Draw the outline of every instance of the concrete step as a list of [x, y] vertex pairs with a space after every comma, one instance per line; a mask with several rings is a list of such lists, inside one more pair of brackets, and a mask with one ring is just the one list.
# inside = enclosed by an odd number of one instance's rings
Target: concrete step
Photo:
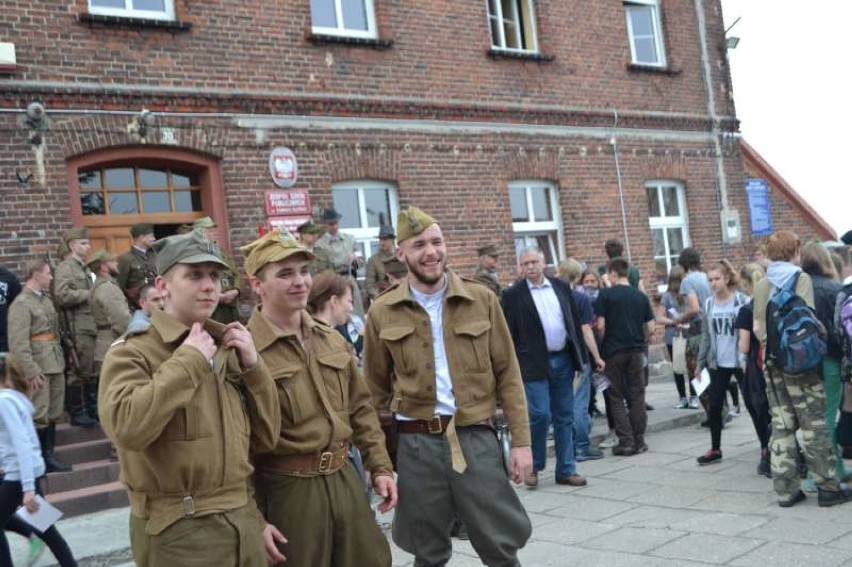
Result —
[[104, 437], [104, 438], [74, 443], [66, 445], [57, 445], [55, 449], [55, 453], [58, 459], [65, 463], [73, 465], [91, 461], [99, 461], [109, 459], [110, 453], [110, 441]]
[[97, 425], [91, 428], [76, 427], [72, 426], [68, 423], [62, 423], [57, 425], [56, 432], [56, 445], [59, 446], [72, 444], [76, 443], [101, 439], [105, 439], [106, 437], [102, 429]]
[[56, 493], [47, 494], [47, 500], [61, 510], [66, 517], [78, 516], [113, 508], [127, 507], [129, 503], [125, 489], [121, 482], [115, 481]]
[[103, 484], [117, 481], [119, 477], [119, 463], [108, 459], [80, 463], [73, 466], [73, 470], [68, 473], [51, 473], [46, 476], [45, 491], [50, 494], [56, 493]]

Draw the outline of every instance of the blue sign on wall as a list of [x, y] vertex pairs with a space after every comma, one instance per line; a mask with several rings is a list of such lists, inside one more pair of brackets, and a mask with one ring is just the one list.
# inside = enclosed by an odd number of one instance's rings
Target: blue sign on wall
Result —
[[774, 232], [772, 221], [771, 205], [769, 195], [767, 181], [764, 179], [745, 179], [745, 187], [748, 199], [748, 205], [750, 218], [751, 234], [754, 236], [765, 236]]

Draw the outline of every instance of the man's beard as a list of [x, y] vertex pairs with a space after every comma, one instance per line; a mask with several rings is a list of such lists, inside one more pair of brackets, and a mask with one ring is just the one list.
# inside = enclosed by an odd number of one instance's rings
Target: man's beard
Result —
[[419, 266], [410, 262], [406, 258], [405, 262], [411, 275], [418, 281], [423, 284], [430, 286], [436, 284], [443, 279], [446, 268], [446, 258], [441, 259], [442, 268], [436, 276], [427, 275], [421, 270]]

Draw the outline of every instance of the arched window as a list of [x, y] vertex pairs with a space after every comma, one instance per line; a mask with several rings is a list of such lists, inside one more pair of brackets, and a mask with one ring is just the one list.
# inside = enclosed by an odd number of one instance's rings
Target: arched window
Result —
[[564, 246], [557, 190], [553, 184], [545, 181], [517, 181], [509, 184], [509, 193], [516, 253], [529, 246], [536, 246], [544, 252], [546, 265], [555, 266], [562, 258]]

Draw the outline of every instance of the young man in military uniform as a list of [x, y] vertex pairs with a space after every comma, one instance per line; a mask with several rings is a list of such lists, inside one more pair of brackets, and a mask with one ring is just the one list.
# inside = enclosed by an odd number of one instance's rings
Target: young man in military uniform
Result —
[[370, 394], [346, 342], [335, 329], [315, 321], [306, 310], [312, 279], [308, 268], [313, 256], [291, 236], [275, 230], [241, 249], [246, 257], [245, 266], [252, 288], [262, 301], [247, 324], [258, 350], [276, 382], [282, 418], [280, 435], [274, 452], [256, 457], [256, 485], [260, 509], [268, 521], [278, 527], [291, 543], [281, 546], [289, 567], [390, 567], [391, 553], [386, 539], [376, 524], [364, 494], [363, 482], [346, 455], [351, 444], [364, 454], [364, 463], [376, 492], [385, 498], [379, 509], [386, 512], [396, 504], [396, 492], [391, 463]]
[[387, 262], [396, 258], [395, 234], [392, 226], [380, 226], [379, 235], [380, 248], [374, 255], [370, 257], [366, 265], [365, 286], [371, 302], [382, 292], [389, 287], [386, 278], [386, 271], [385, 267]]
[[496, 245], [492, 244], [488, 244], [477, 249], [477, 254], [479, 258], [479, 264], [475, 273], [473, 279], [481, 283], [493, 291], [499, 299], [502, 289], [496, 269], [499, 260], [500, 252]]
[[139, 309], [139, 290], [145, 283], [152, 284], [156, 276], [155, 259], [155, 254], [151, 248], [155, 240], [154, 233], [154, 225], [146, 223], [133, 224], [130, 230], [132, 241], [131, 249], [118, 258], [118, 268], [117, 283], [127, 298], [128, 303], [131, 309]]
[[116, 282], [115, 277], [118, 272], [118, 262], [114, 256], [105, 250], [99, 250], [92, 255], [87, 264], [90, 270], [97, 276], [92, 293], [91, 306], [97, 329], [97, 333], [94, 358], [95, 362], [95, 371], [98, 376], [108, 347], [125, 332], [130, 321], [130, 314], [126, 301], [122, 301], [124, 295]]
[[[497, 297], [485, 288], [446, 269], [447, 249], [440, 225], [432, 217], [413, 206], [398, 216], [399, 257], [410, 269], [406, 280], [379, 297], [371, 308], [366, 330], [364, 371], [378, 408], [395, 412], [399, 437], [397, 457], [399, 501], [393, 527], [394, 542], [416, 557], [415, 566], [445, 566], [452, 554], [450, 535], [455, 512], [468, 528], [470, 539], [484, 565], [505, 567], [520, 565], [516, 554], [531, 535], [531, 523], [508, 479], [521, 484], [532, 472], [529, 425], [523, 385], [511, 338]], [[512, 443], [508, 472], [490, 421], [495, 412], [498, 396], [511, 429]]]
[[250, 443], [260, 452], [272, 450], [281, 427], [275, 385], [246, 328], [237, 322], [225, 326], [209, 319], [218, 302], [222, 270], [227, 268], [216, 245], [198, 229], [189, 234], [168, 237], [155, 243], [158, 276], [155, 285], [165, 296], [164, 311], [153, 310], [149, 328], [122, 337], [109, 348], [103, 364], [99, 400], [101, 424], [110, 440], [117, 446], [123, 482], [127, 489], [131, 507], [130, 530], [131, 547], [137, 567], [222, 565], [246, 567], [266, 567], [260, 516], [247, 487], [253, 470], [249, 458]]
[[33, 403], [36, 409], [33, 418], [41, 446], [47, 472], [69, 472], [71, 467], [59, 461], [54, 455], [56, 423], [62, 418], [65, 389], [64, 375], [65, 363], [59, 340], [59, 327], [57, 313], [47, 292], [53, 279], [50, 266], [44, 258], [27, 261], [24, 270], [26, 282], [22, 292], [15, 299], [9, 309], [9, 351], [18, 357], [27, 376], [34, 386]]
[[[222, 259], [226, 266], [222, 271], [221, 293], [217, 307], [211, 318], [215, 321], [226, 324], [239, 320], [239, 299], [241, 284], [238, 271], [231, 257], [225, 250], [220, 248]], [[203, 217], [195, 220], [192, 226], [193, 230], [202, 229], [210, 240], [217, 242], [216, 232], [217, 224], [209, 217]]]
[[77, 367], [69, 368], [65, 398], [72, 425], [90, 427], [96, 423], [96, 408], [90, 407], [87, 412], [86, 400], [95, 400], [97, 387], [94, 374], [94, 351], [97, 331], [90, 305], [91, 291], [94, 283], [90, 272], [84, 262], [91, 248], [87, 228], [75, 228], [67, 231], [64, 236], [64, 240], [70, 252], [56, 268], [54, 287], [54, 299], [59, 309], [65, 331], [73, 343], [74, 357]]
[[313, 252], [316, 257], [315, 262], [316, 273], [326, 270], [331, 270], [352, 280], [354, 312], [363, 319], [364, 313], [361, 291], [356, 278], [352, 277], [352, 271], [363, 266], [364, 260], [357, 251], [357, 241], [352, 235], [340, 232], [339, 225], [342, 216], [333, 208], [324, 210], [321, 219], [325, 227], [325, 233], [317, 240]]

